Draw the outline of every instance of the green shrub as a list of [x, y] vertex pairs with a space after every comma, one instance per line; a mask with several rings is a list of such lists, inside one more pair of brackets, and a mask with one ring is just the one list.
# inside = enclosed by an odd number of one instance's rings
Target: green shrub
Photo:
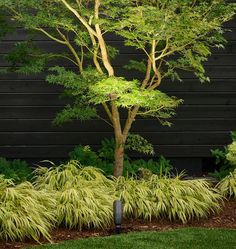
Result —
[[[114, 161], [115, 142], [115, 140], [114, 138], [108, 139], [106, 138], [101, 141], [101, 147], [98, 152], [99, 157], [104, 161], [111, 163], [115, 162]], [[127, 160], [128, 158], [128, 157], [125, 153], [125, 157], [124, 160]]]
[[223, 179], [218, 183], [216, 187], [219, 189], [220, 193], [226, 197], [232, 197], [236, 199], [236, 168], [233, 172], [229, 172], [231, 173]]
[[[147, 160], [140, 159], [138, 160], [126, 160], [124, 161], [124, 165], [123, 176], [135, 176], [139, 178], [141, 177], [141, 179], [146, 171], [148, 174], [167, 175], [172, 173], [173, 168], [169, 160], [162, 156], [161, 156], [156, 160], [151, 159]], [[106, 175], [112, 175], [113, 173], [113, 163], [110, 163], [106, 161], [102, 161], [102, 162], [98, 167], [102, 169]]]
[[70, 228], [79, 228], [79, 229], [92, 227], [97, 228], [102, 228], [111, 224], [112, 218], [112, 205], [114, 198], [112, 190], [113, 188], [113, 182], [105, 177], [100, 170], [93, 167], [84, 167], [83, 169], [77, 161], [71, 161], [66, 164], [63, 164], [57, 167], [53, 164], [50, 169], [41, 167], [36, 170], [36, 174], [37, 176], [35, 184], [38, 189], [46, 189], [53, 192], [57, 201], [57, 206], [55, 210], [58, 225], [63, 225]]
[[231, 163], [229, 164], [236, 166], [236, 141], [233, 142], [233, 143], [228, 146], [228, 152], [226, 156], [227, 160]]
[[123, 177], [118, 178], [116, 182], [116, 190], [119, 197], [124, 203], [124, 213], [126, 217], [131, 217], [149, 219], [156, 217], [166, 217], [172, 220], [179, 220], [185, 223], [191, 219], [205, 217], [211, 213], [216, 212], [220, 210], [220, 201], [222, 200], [221, 196], [216, 189], [211, 188], [209, 184], [203, 180], [192, 180], [184, 181], [179, 178], [181, 177], [171, 178], [159, 177], [154, 175], [148, 179], [150, 180], [136, 180], [133, 178], [128, 179]]
[[82, 164], [80, 165], [89, 166], [95, 166], [100, 165], [101, 161], [99, 157], [96, 153], [97, 152], [92, 151], [90, 147], [89, 146], [85, 146], [79, 145], [80, 146], [76, 146], [73, 151], [70, 152], [69, 155], [70, 160], [76, 160], [80, 162]]
[[225, 146], [223, 150], [215, 149], [217, 150], [211, 150], [212, 155], [215, 157], [215, 164], [219, 166], [219, 170], [215, 170], [214, 173], [210, 173], [210, 175], [211, 175], [219, 180], [220, 180], [226, 177], [230, 172], [234, 171], [236, 164], [236, 132], [231, 132], [231, 137], [233, 141], [233, 142], [231, 145]]
[[[110, 139], [105, 139], [102, 140], [100, 149], [97, 153], [91, 150], [90, 146], [84, 146], [80, 145], [75, 147], [73, 151], [69, 153], [70, 160], [76, 160], [80, 162], [84, 166], [94, 166], [101, 169], [106, 175], [113, 175], [114, 157], [115, 142], [114, 138]], [[154, 174], [169, 174], [173, 168], [170, 163], [171, 162], [161, 155], [158, 160], [148, 159], [150, 160], [143, 160], [141, 159], [132, 161], [125, 153], [124, 160], [124, 166], [123, 175], [125, 176], [129, 175], [129, 176], [133, 175], [138, 174], [145, 169], [149, 170]], [[127, 150], [134, 150], [148, 154], [152, 154], [153, 150], [152, 146], [143, 138], [137, 135], [132, 134], [127, 138], [129, 138], [126, 146]]]
[[159, 175], [166, 175], [170, 174], [173, 169], [172, 165], [171, 165], [169, 160], [162, 156], [161, 156], [156, 160], [151, 159], [147, 160], [144, 160], [142, 159], [129, 162], [124, 164], [124, 171], [126, 174], [124, 175], [136, 174], [144, 169], [146, 169], [150, 171], [151, 173]]
[[5, 178], [10, 179], [17, 183], [23, 182], [31, 179], [32, 170], [30, 166], [24, 161], [18, 159], [14, 160], [7, 160], [4, 158], [0, 158], [0, 173], [2, 176], [3, 174]]
[[44, 190], [36, 191], [31, 183], [27, 182], [16, 185], [10, 180], [0, 176], [0, 239], [9, 240], [22, 240], [26, 238], [31, 238], [37, 241], [39, 240], [40, 236], [42, 236], [50, 241], [50, 235], [49, 233], [55, 222], [55, 218], [53, 213], [56, 203], [52, 195]]
[[232, 135], [233, 143], [225, 147], [225, 151], [223, 152], [221, 152], [225, 162], [226, 162], [225, 165], [228, 165], [227, 170], [224, 175], [224, 179], [223, 177], [220, 182], [217, 185], [217, 187], [221, 193], [223, 195], [230, 198], [231, 197], [236, 198], [236, 132], [232, 132], [231, 135]]
[[[146, 139], [141, 136], [137, 134], [131, 134], [131, 132], [128, 136], [125, 147], [126, 152], [127, 151], [135, 151], [144, 154], [150, 155], [154, 155], [154, 149], [151, 143], [149, 143]], [[115, 161], [114, 160], [114, 155], [116, 143], [114, 138], [108, 139], [106, 138], [101, 141], [101, 147], [99, 151], [98, 150], [99, 156], [99, 157], [106, 161], [111, 162]], [[125, 160], [130, 160], [127, 154], [125, 154], [124, 159]]]

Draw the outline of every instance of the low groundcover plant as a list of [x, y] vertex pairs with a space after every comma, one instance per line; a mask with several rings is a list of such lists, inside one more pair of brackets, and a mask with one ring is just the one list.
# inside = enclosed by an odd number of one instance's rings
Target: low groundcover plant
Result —
[[131, 217], [148, 219], [157, 218], [168, 218], [171, 220], [179, 220], [184, 223], [185, 223], [191, 219], [197, 218], [206, 217], [211, 213], [218, 212], [220, 208], [219, 202], [221, 202], [222, 198], [218, 191], [210, 186], [205, 180], [181, 180], [179, 175], [176, 178], [160, 177], [154, 174], [151, 178], [143, 180], [137, 180], [133, 178], [128, 179], [123, 177], [118, 178], [116, 182], [116, 192], [121, 200], [123, 200], [124, 206], [124, 213], [126, 217]]
[[236, 132], [232, 133], [233, 142], [229, 145], [227, 147], [227, 153], [225, 156], [225, 157], [232, 167], [232, 168], [231, 172], [227, 173], [229, 174], [219, 182], [216, 187], [218, 188], [222, 195], [223, 195], [230, 198], [232, 197], [236, 199], [236, 144], [235, 133]]
[[154, 174], [146, 178], [124, 177], [116, 177], [107, 178], [100, 169], [92, 167], [81, 167], [78, 161], [73, 160], [57, 166], [52, 163], [50, 168], [40, 167], [35, 171], [34, 184], [27, 182], [16, 185], [10, 180], [0, 177], [0, 238], [8, 240], [21, 240], [27, 237], [39, 241], [41, 235], [50, 240], [50, 230], [55, 226], [62, 226], [70, 229], [107, 228], [112, 224], [112, 205], [114, 200], [121, 199], [123, 203], [124, 216], [127, 218], [141, 218], [150, 220], [154, 218], [165, 218], [185, 223], [192, 219], [197, 218], [206, 217], [210, 214], [219, 211], [222, 198], [218, 191], [203, 180], [181, 180], [181, 175], [173, 178], [166, 175], [160, 176]]
[[217, 187], [221, 193], [223, 195], [230, 198], [232, 197], [236, 199], [236, 169], [232, 172], [230, 172], [228, 176], [227, 176], [223, 179], [217, 184]]
[[4, 175], [4, 177], [8, 179], [12, 179], [15, 183], [19, 183], [23, 182], [27, 180], [31, 180], [32, 169], [31, 168], [26, 161], [21, 160], [17, 159], [13, 160], [7, 160], [6, 158], [0, 157], [0, 175]]
[[39, 242], [40, 236], [42, 236], [50, 241], [50, 231], [53, 226], [55, 222], [55, 218], [54, 209], [56, 205], [56, 202], [51, 194], [44, 189], [39, 191], [35, 190], [32, 184], [28, 182], [26, 182], [16, 185], [10, 180], [5, 178], [1, 174], [0, 179], [0, 239], [9, 240], [22, 240], [26, 238], [31, 238]]
[[39, 168], [36, 172], [38, 176], [36, 180], [36, 187], [40, 189], [47, 189], [51, 191], [56, 191], [56, 198], [59, 203], [57, 207], [58, 225], [63, 224], [69, 227], [77, 227], [81, 229], [84, 227], [105, 227], [111, 223], [112, 219], [112, 202], [116, 199], [122, 199], [124, 206], [124, 214], [128, 219], [129, 217], [150, 219], [158, 217], [165, 217], [174, 220], [180, 220], [184, 223], [191, 219], [196, 218], [205, 217], [211, 213], [219, 211], [222, 199], [221, 195], [204, 180], [181, 180], [181, 175], [174, 178], [166, 176], [161, 177], [154, 174], [148, 178], [140, 179], [125, 177], [121, 177], [109, 179], [104, 176], [101, 171], [93, 167], [81, 167], [77, 161], [71, 161], [66, 164], [58, 167], [54, 165], [50, 168]]
[[54, 192], [54, 196], [57, 202], [57, 206], [55, 210], [57, 218], [57, 225], [64, 225], [70, 228], [77, 228], [81, 229], [84, 227], [88, 228], [92, 227], [99, 228], [103, 228], [109, 226], [112, 220], [112, 204], [114, 199], [114, 195], [109, 187], [112, 186], [112, 181], [107, 179], [101, 172], [100, 170], [93, 167], [86, 167], [82, 168], [77, 161], [71, 161], [66, 164], [63, 164], [58, 167], [54, 166], [48, 169], [41, 167], [36, 170], [37, 177], [35, 183], [37, 189], [46, 189]]

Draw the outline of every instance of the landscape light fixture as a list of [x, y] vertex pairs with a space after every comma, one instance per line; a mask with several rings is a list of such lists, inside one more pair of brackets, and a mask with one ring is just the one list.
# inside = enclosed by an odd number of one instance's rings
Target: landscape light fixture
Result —
[[113, 204], [113, 214], [115, 226], [115, 232], [116, 234], [120, 234], [121, 232], [121, 227], [123, 214], [123, 210], [122, 201], [118, 200], [115, 200]]

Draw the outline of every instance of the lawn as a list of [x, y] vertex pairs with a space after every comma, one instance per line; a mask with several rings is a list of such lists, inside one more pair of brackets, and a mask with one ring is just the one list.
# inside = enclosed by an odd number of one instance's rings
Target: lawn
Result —
[[119, 235], [115, 235], [107, 237], [101, 237], [68, 241], [58, 244], [48, 245], [44, 245], [33, 248], [37, 249], [96, 249], [100, 248], [107, 249], [127, 249], [125, 248], [134, 249], [202, 249], [236, 249], [236, 230], [222, 229], [189, 228], [184, 228], [170, 231], [160, 232], [137, 232]]

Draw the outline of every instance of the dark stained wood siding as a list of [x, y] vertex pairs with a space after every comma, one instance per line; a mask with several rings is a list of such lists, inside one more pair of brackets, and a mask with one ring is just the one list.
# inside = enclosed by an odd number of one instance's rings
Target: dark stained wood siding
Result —
[[[233, 31], [225, 35], [230, 40], [225, 50], [214, 50], [214, 53], [206, 64], [207, 73], [211, 78], [211, 83], [201, 84], [190, 73], [183, 73], [184, 83], [175, 83], [167, 81], [160, 88], [170, 94], [184, 99], [184, 104], [178, 109], [171, 128], [162, 126], [155, 120], [145, 119], [137, 120], [133, 127], [133, 132], [139, 133], [148, 139], [154, 144], [157, 154], [162, 154], [168, 157], [177, 158], [202, 158], [210, 156], [210, 149], [219, 148], [230, 142], [229, 132], [236, 129], [236, 19], [226, 25]], [[66, 157], [68, 152], [77, 144], [88, 144], [97, 149], [102, 138], [112, 136], [112, 129], [101, 120], [95, 120], [84, 122], [79, 121], [59, 127], [52, 127], [51, 122], [56, 112], [62, 108], [66, 101], [58, 98], [62, 88], [48, 85], [44, 80], [45, 74], [34, 75], [2, 74], [0, 78], [0, 156], [11, 158], [46, 159], [61, 158]], [[133, 48], [125, 47], [119, 39], [112, 36], [109, 39], [110, 44], [120, 48], [121, 53], [113, 63], [119, 72], [123, 72], [122, 66], [131, 58], [142, 58]], [[7, 36], [0, 44], [0, 55], [9, 52], [17, 41], [25, 40], [26, 31], [19, 27], [16, 32]], [[38, 46], [49, 51], [60, 51], [63, 47], [39, 35], [36, 39]], [[0, 67], [7, 67], [7, 63], [0, 59]], [[132, 74], [128, 75], [132, 79]]]

